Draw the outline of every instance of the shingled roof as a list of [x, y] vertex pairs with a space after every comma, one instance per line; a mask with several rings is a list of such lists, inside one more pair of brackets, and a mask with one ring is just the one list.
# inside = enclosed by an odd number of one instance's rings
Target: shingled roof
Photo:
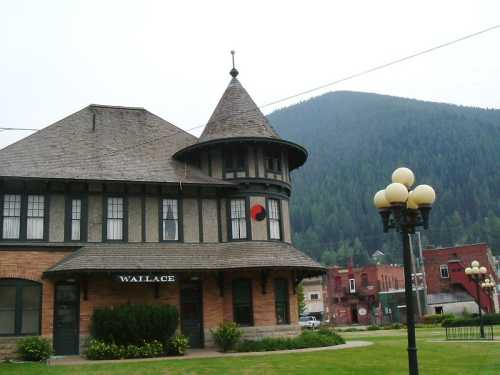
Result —
[[15, 143], [0, 150], [0, 176], [9, 177], [56, 179], [99, 180], [145, 182], [230, 185], [230, 183], [210, 177], [198, 169], [172, 158], [173, 153], [197, 142], [197, 138], [142, 108], [91, 105]]
[[220, 139], [242, 137], [275, 138], [281, 138], [271, 126], [266, 118], [241, 84], [238, 79], [233, 77], [230, 82], [214, 111], [198, 141], [200, 143]]
[[210, 243], [158, 243], [116, 244], [87, 244], [80, 249], [65, 258], [46, 272], [48, 274], [66, 272], [89, 272], [132, 271], [172, 271], [195, 270], [227, 270], [265, 268], [290, 268], [307, 270], [319, 273], [325, 271], [322, 266], [289, 244], [285, 243], [264, 241], [250, 241], [246, 242]]

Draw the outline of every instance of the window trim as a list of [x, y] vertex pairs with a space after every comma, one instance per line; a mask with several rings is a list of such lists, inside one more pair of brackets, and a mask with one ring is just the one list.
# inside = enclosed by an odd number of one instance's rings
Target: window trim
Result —
[[[4, 191], [0, 193], [0, 242], [47, 242], [49, 235], [49, 207], [50, 195], [45, 192], [30, 191], [29, 192]], [[4, 199], [4, 195], [20, 195], [21, 199], [20, 216], [20, 224], [19, 237], [6, 239], [3, 238], [3, 227], [4, 215], [3, 217]], [[43, 196], [44, 198], [43, 236], [43, 239], [27, 239], [27, 224], [28, 196], [34, 196], [36, 195]]]
[[[87, 242], [88, 228], [88, 200], [86, 195], [82, 194], [65, 194], [65, 225], [64, 242]], [[77, 199], [81, 200], [81, 207], [80, 230], [80, 240], [71, 240], [72, 224], [72, 200]]]
[[[253, 286], [252, 279], [248, 278], [238, 278], [232, 280], [231, 286], [232, 292], [232, 301], [233, 321], [239, 325], [245, 327], [254, 326], [255, 322], [254, 314], [253, 297]], [[250, 324], [243, 324], [236, 321], [236, 314], [235, 295], [235, 291], [234, 284], [237, 282], [243, 282], [248, 282], [249, 290], [249, 294], [250, 318]]]
[[[116, 242], [120, 243], [121, 242], [128, 242], [128, 196], [124, 194], [103, 194], [103, 213], [102, 236], [102, 242], [112, 242], [110, 243]], [[108, 198], [123, 198], [123, 223], [122, 232], [123, 234], [122, 239], [108, 239], [107, 227], [108, 219]]]
[[[282, 242], [284, 237], [283, 233], [283, 229], [282, 200], [278, 198], [270, 197], [266, 197], [266, 204], [267, 234], [267, 238], [269, 241], [273, 241]], [[270, 218], [269, 213], [270, 215], [269, 202], [272, 200], [277, 201], [278, 203], [278, 215], [279, 227], [280, 235], [279, 239], [273, 238], [271, 238], [271, 227]]]
[[[285, 278], [277, 278], [275, 279], [274, 280], [274, 289], [275, 299], [274, 297], [275, 312], [276, 324], [279, 325], [286, 325], [290, 324], [290, 306], [289, 287], [289, 283], [287, 279]], [[285, 287], [286, 291], [285, 312], [285, 321], [281, 323], [279, 322], [278, 315], [278, 311], [277, 307], [278, 303], [277, 296], [277, 286], [278, 282], [284, 282]]]
[[[43, 292], [43, 284], [39, 282], [27, 279], [17, 278], [0, 278], [0, 286], [14, 286], [16, 289], [14, 319], [14, 334], [0, 334], [0, 337], [9, 337], [32, 336], [39, 336], [42, 334]], [[39, 305], [38, 328], [38, 332], [34, 333], [22, 333], [22, 313], [23, 309], [22, 290], [24, 286], [39, 286]]]
[[[184, 242], [183, 229], [183, 208], [182, 199], [177, 196], [161, 195], [158, 202], [159, 208], [159, 242]], [[172, 200], [177, 200], [177, 213], [178, 219], [177, 217], [178, 229], [178, 240], [169, 240], [163, 238], [163, 199]]]
[[[227, 226], [227, 238], [229, 242], [233, 241], [237, 242], [238, 241], [247, 241], [252, 240], [251, 228], [250, 215], [250, 200], [249, 196], [236, 196], [234, 197], [227, 197], [226, 202]], [[244, 200], [245, 204], [245, 210], [246, 232], [246, 238], [237, 238], [233, 239], [232, 234], [232, 228], [231, 205], [231, 200]]]
[[[440, 274], [440, 278], [443, 279], [448, 279], [450, 278], [449, 273], [449, 269], [447, 264], [441, 264], [439, 267]], [[446, 277], [443, 276], [443, 270], [446, 270]]]

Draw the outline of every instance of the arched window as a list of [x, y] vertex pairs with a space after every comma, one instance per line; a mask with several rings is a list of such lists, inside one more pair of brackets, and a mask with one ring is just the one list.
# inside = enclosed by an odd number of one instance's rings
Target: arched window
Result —
[[42, 288], [41, 284], [29, 280], [19, 279], [0, 279], [0, 336], [40, 335], [41, 317], [41, 308]]

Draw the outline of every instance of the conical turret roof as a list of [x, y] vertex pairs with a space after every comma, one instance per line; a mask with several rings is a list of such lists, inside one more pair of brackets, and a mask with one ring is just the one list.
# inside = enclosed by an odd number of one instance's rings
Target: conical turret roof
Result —
[[266, 118], [236, 77], [233, 77], [230, 82], [208, 122], [202, 134], [199, 139], [199, 143], [220, 139], [246, 137], [251, 137], [280, 139], [279, 135], [271, 126]]

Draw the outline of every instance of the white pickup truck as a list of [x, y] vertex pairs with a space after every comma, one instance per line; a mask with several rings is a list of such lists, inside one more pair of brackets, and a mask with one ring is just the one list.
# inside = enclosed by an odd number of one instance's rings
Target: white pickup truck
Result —
[[317, 317], [311, 316], [301, 316], [299, 320], [299, 324], [301, 327], [315, 329], [315, 328], [319, 328], [320, 324], [320, 321], [315, 318]]

